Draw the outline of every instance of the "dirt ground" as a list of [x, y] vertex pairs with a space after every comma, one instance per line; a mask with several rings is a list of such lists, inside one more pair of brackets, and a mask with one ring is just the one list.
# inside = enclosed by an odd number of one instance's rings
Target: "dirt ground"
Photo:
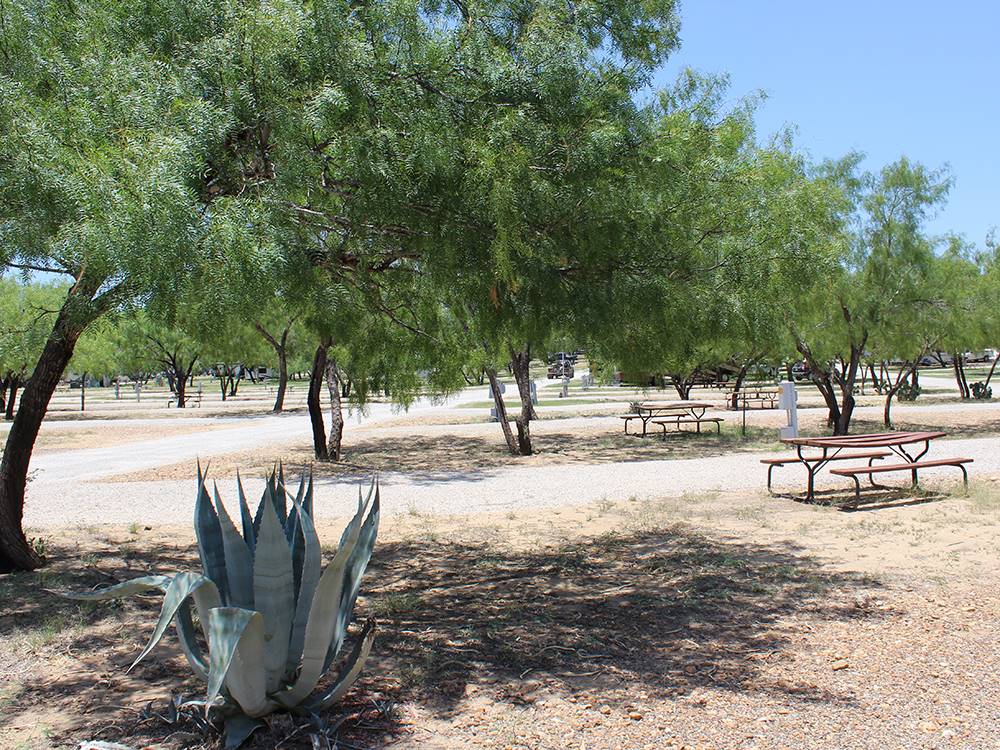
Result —
[[[70, 425], [50, 423], [44, 424], [35, 444], [35, 450], [40, 453], [122, 445], [149, 438], [151, 433], [150, 427], [122, 425], [111, 429], [89, 425], [84, 421]], [[222, 423], [206, 422], [202, 424], [187, 423], [172, 425], [158, 424], [155, 429], [155, 436], [160, 437], [188, 434], [213, 430], [224, 429], [229, 426]], [[9, 428], [0, 428], [0, 440], [5, 440]]]
[[[716, 456], [734, 452], [782, 450], [776, 429], [785, 423], [785, 411], [759, 410], [748, 413], [745, 435], [739, 412], [724, 412], [720, 435], [711, 426], [699, 435], [688, 428], [681, 434], [672, 428], [665, 441], [658, 427], [651, 425], [649, 437], [625, 436], [621, 421], [614, 416], [623, 410], [620, 404], [601, 408], [597, 413], [562, 414], [531, 423], [536, 452], [533, 456], [512, 458], [506, 450], [498, 425], [479, 418], [462, 423], [437, 416], [401, 417], [374, 425], [348, 426], [344, 433], [344, 459], [339, 463], [314, 465], [317, 476], [356, 476], [378, 471], [417, 473], [428, 478], [508, 466], [535, 467], [559, 464], [597, 464]], [[898, 410], [895, 426], [906, 430], [946, 430], [952, 438], [1000, 434], [1000, 411], [972, 403], [946, 411], [915, 408]], [[314, 461], [311, 441], [306, 439], [282, 445], [271, 443], [258, 449], [233, 452], [211, 457], [212, 473], [215, 477], [235, 477], [237, 470], [248, 476], [265, 474], [279, 460], [290, 466], [310, 465]], [[191, 470], [190, 462], [184, 461], [102, 478], [101, 482], [136, 482], [189, 479]], [[799, 415], [802, 435], [826, 435], [825, 412], [814, 410]], [[853, 423], [854, 432], [883, 432], [883, 422], [860, 416]]]
[[[995, 748], [1000, 746], [1000, 590], [1000, 482], [979, 477], [967, 498], [929, 492], [895, 505], [850, 513], [761, 495], [710, 495], [613, 502], [541, 512], [454, 518], [415, 514], [386, 518], [356, 614], [378, 618], [379, 634], [365, 674], [341, 708], [342, 723], [329, 734], [344, 748], [566, 748], [598, 750], [618, 748], [797, 748]], [[168, 724], [166, 700], [172, 692], [195, 698], [201, 692], [169, 634], [151, 657], [128, 675], [124, 670], [145, 643], [159, 605], [156, 596], [97, 605], [68, 602], [50, 591], [91, 587], [146, 573], [196, 567], [190, 528], [131, 528], [64, 529], [44, 540], [51, 563], [37, 573], [0, 577], [0, 748], [72, 748], [84, 740], [115, 741], [134, 748], [217, 747], [188, 717]], [[253, 748], [323, 748], [317, 729], [304, 720], [282, 717], [254, 738]], [[340, 523], [322, 523], [320, 538], [335, 541]]]

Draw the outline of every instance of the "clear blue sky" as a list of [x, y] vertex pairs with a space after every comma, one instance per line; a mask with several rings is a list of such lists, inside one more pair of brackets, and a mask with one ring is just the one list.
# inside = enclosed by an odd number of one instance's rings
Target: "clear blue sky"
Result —
[[797, 144], [815, 158], [836, 157], [857, 149], [868, 155], [867, 167], [874, 170], [904, 154], [929, 166], [950, 165], [955, 181], [947, 206], [929, 225], [932, 232], [958, 231], [981, 247], [989, 228], [1000, 225], [1000, 3], [983, 0], [954, 0], [947, 2], [884, 0], [821, 2], [809, 0], [681, 0], [682, 46], [656, 80], [658, 86], [672, 82], [681, 68], [689, 66], [707, 73], [729, 73], [733, 100], [762, 89], [768, 96], [756, 116], [761, 141], [787, 124], [798, 127]]

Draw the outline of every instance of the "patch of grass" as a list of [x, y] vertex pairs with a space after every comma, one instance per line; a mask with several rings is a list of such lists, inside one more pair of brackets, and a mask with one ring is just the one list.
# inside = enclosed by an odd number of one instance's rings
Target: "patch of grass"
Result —
[[69, 617], [66, 613], [58, 613], [47, 618], [31, 629], [21, 635], [20, 639], [25, 650], [30, 654], [34, 654], [51, 645], [68, 633], [74, 632], [82, 627], [78, 619]]
[[377, 617], [394, 617], [416, 611], [421, 605], [421, 597], [415, 593], [388, 593], [373, 601], [371, 607], [373, 614]]
[[972, 512], [983, 515], [991, 515], [1000, 514], [1000, 489], [995, 484], [977, 483], [970, 485], [969, 495], [969, 499]]

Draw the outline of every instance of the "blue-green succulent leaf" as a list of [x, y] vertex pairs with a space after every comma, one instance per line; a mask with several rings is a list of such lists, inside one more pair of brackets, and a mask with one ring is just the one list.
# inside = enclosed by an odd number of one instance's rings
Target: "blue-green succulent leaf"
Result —
[[213, 490], [215, 506], [223, 542], [225, 566], [229, 596], [229, 604], [239, 607], [253, 608], [252, 556], [246, 543], [232, 521], [219, 495], [218, 488], [214, 485]]
[[365, 625], [352, 651], [341, 667], [339, 675], [327, 691], [309, 702], [309, 707], [315, 711], [327, 710], [341, 700], [359, 676], [368, 657], [374, 640], [375, 632], [375, 619], [370, 619]]
[[75, 600], [98, 601], [123, 597], [145, 592], [154, 589], [165, 591], [169, 585], [172, 577], [164, 575], [153, 575], [140, 577], [114, 585], [88, 592], [65, 592], [60, 595]]
[[297, 590], [298, 591], [286, 665], [286, 674], [293, 674], [301, 659], [306, 627], [313, 598], [321, 574], [322, 556], [320, 543], [311, 517], [296, 499], [295, 510], [300, 520], [301, 532], [298, 541], [302, 542], [297, 548], [301, 550], [301, 577]]
[[196, 676], [207, 682], [209, 665], [197, 637], [191, 613], [190, 601], [185, 599], [178, 609], [174, 619], [175, 630], [182, 650]]
[[[201, 591], [203, 597], [201, 601], [195, 601], [200, 605], [211, 605], [218, 606], [219, 596], [215, 583], [201, 574], [190, 572], [183, 572], [175, 575], [165, 591], [160, 614], [152, 635], [146, 646], [129, 668], [130, 671], [152, 650], [162, 637], [177, 612], [187, 598]], [[208, 609], [202, 609], [199, 614], [203, 616]]]
[[218, 517], [212, 505], [203, 477], [199, 477], [199, 484], [195, 510], [195, 527], [200, 557], [202, 562], [204, 574], [216, 584], [223, 603], [228, 602], [228, 586], [225, 563], [225, 554], [221, 528]]
[[237, 469], [237, 486], [240, 505], [242, 530], [244, 539], [252, 555], [255, 549], [256, 537], [256, 532], [253, 518], [250, 513], [239, 471]]
[[295, 596], [292, 569], [291, 551], [272, 505], [267, 503], [262, 516], [254, 563], [254, 606], [264, 617], [265, 649], [265, 663], [268, 693], [277, 690], [285, 671], [291, 626], [295, 608]]
[[326, 668], [332, 663], [340, 649], [354, 608], [363, 574], [371, 558], [378, 531], [380, 516], [380, 494], [377, 482], [373, 482], [369, 497], [373, 497], [368, 515], [361, 528], [357, 542], [351, 552], [344, 573], [344, 581], [341, 592], [341, 600], [337, 625], [334, 631], [326, 661]]
[[262, 720], [250, 718], [243, 714], [234, 714], [226, 718], [224, 724], [224, 750], [236, 750], [257, 730], [266, 726]]
[[261, 614], [252, 610], [228, 607], [218, 607], [207, 611], [210, 664], [206, 703], [210, 706], [219, 695], [225, 683], [243, 634], [255, 617], [259, 619]]

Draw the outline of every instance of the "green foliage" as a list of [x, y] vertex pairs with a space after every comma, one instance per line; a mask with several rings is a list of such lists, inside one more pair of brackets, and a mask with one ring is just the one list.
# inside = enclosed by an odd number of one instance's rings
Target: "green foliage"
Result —
[[984, 383], [986, 382], [975, 382], [971, 384], [971, 390], [973, 398], [979, 400], [990, 400], [992, 397], [992, 388]]
[[53, 325], [54, 315], [66, 293], [64, 286], [31, 283], [23, 283], [17, 279], [0, 277], [0, 377], [15, 376], [22, 380], [30, 376]]
[[896, 400], [904, 402], [915, 402], [922, 392], [920, 385], [909, 382], [904, 382], [899, 388], [896, 393]]
[[[192, 670], [207, 683], [206, 707], [226, 717], [226, 748], [238, 747], [261, 724], [257, 719], [276, 711], [317, 712], [336, 704], [358, 677], [374, 639], [374, 621], [368, 620], [357, 643], [326, 690], [314, 692], [339, 656], [359, 590], [361, 578], [372, 554], [379, 523], [379, 490], [374, 481], [365, 501], [359, 492], [357, 513], [345, 528], [333, 560], [321, 571], [321, 549], [312, 520], [313, 498], [312, 479], [301, 478], [295, 496], [287, 491], [281, 467], [266, 479], [265, 491], [253, 516], [247, 504], [242, 485], [238, 480], [240, 508], [239, 530], [229, 516], [216, 489], [213, 503], [199, 467], [195, 525], [203, 573], [184, 572], [171, 576], [145, 576], [90, 593], [68, 594], [73, 599], [104, 600], [157, 589], [164, 591], [162, 610], [150, 641], [134, 662], [133, 667], [151, 651], [172, 621]], [[201, 648], [191, 616], [192, 601], [208, 646], [208, 654]]]

